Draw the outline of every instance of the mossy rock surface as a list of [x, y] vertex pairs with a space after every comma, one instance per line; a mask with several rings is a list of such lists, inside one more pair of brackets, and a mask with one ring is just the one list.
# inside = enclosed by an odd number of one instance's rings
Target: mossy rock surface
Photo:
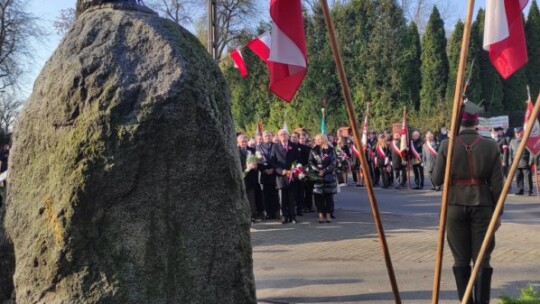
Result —
[[82, 13], [42, 71], [15, 128], [13, 147], [11, 151], [8, 199], [6, 209], [5, 228], [13, 244], [15, 256], [14, 286], [17, 303], [255, 303], [255, 295], [249, 229], [249, 217], [238, 154], [234, 144], [234, 129], [227, 86], [222, 74], [193, 35], [171, 22], [142, 11], [101, 8]]

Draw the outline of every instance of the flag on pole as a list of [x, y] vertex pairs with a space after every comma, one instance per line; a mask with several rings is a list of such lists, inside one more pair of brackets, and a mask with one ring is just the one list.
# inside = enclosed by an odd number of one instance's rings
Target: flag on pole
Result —
[[361, 141], [364, 148], [364, 150], [367, 145], [368, 129], [368, 123], [369, 107], [369, 103], [367, 103], [366, 110], [363, 127], [362, 137]]
[[529, 0], [490, 0], [486, 2], [484, 37], [483, 48], [488, 51], [491, 62], [505, 80], [516, 71], [520, 69], [528, 60], [524, 29], [522, 16], [522, 12]]
[[406, 107], [404, 107], [403, 114], [403, 119], [401, 131], [400, 146], [400, 152], [402, 159], [405, 159], [407, 154], [408, 148], [408, 133], [407, 126], [406, 111]]
[[263, 131], [261, 122], [260, 119], [257, 123], [256, 134], [254, 135], [262, 135]]
[[270, 91], [277, 96], [287, 102], [291, 101], [299, 88], [305, 76], [307, 69], [307, 57], [303, 18], [302, 13], [301, 0], [271, 0], [270, 7], [270, 15], [272, 19], [272, 34], [270, 52], [268, 60], [268, 64], [270, 73]]
[[326, 131], [325, 118], [325, 109], [323, 108], [321, 108], [322, 113], [321, 126], [321, 133], [326, 135]]
[[[530, 153], [536, 157], [540, 154], [540, 125], [537, 118], [536, 118], [528, 140], [526, 146]], [[533, 102], [529, 99], [527, 102], [527, 107], [525, 115], [524, 125], [523, 129], [526, 130], [526, 126], [531, 116], [534, 107]]]
[[247, 68], [241, 52], [240, 48], [234, 48], [230, 53], [230, 55], [234, 63], [234, 67], [238, 69], [239, 70], [242, 77], [243, 78], [247, 76], [248, 74]]
[[270, 53], [270, 49], [272, 44], [272, 40], [270, 32], [266, 32], [251, 41], [246, 45], [249, 49], [250, 49], [262, 60], [266, 63], [268, 64], [268, 60]]
[[289, 132], [288, 127], [286, 121], [284, 121], [282, 128], [283, 129], [287, 131], [288, 134]]

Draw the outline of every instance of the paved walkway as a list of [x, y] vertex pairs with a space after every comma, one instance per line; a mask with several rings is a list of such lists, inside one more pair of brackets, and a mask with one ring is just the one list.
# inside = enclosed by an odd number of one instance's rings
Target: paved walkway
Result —
[[[363, 189], [345, 187], [337, 197], [337, 219], [332, 223], [319, 224], [314, 213], [306, 214], [298, 224], [283, 225], [279, 222], [262, 222], [252, 226], [253, 257], [258, 299], [264, 303], [394, 303], [388, 277], [372, 215]], [[414, 214], [397, 210], [385, 214], [381, 206], [383, 223], [403, 303], [431, 303], [431, 295], [438, 224], [437, 211]], [[492, 303], [501, 294], [516, 296], [528, 283], [535, 284], [540, 291], [540, 208], [540, 199], [533, 197], [509, 197], [506, 212], [513, 213], [512, 220], [503, 222], [503, 226], [497, 234], [496, 248], [492, 256], [492, 264], [495, 269], [493, 280]], [[426, 191], [388, 190], [377, 189], [378, 197], [385, 197], [385, 203], [407, 205], [420, 197], [436, 206], [440, 201], [440, 193]], [[458, 303], [451, 271], [452, 258], [446, 244], [441, 284], [440, 303]], [[366, 201], [357, 211], [339, 210], [340, 206], [349, 206], [352, 199]], [[518, 212], [529, 220], [520, 224]], [[533, 212], [523, 208], [524, 203], [533, 206]]]

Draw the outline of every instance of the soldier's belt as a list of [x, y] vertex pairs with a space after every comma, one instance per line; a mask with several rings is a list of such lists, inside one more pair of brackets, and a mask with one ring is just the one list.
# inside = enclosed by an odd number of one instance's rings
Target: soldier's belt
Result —
[[463, 186], [474, 186], [487, 185], [488, 183], [486, 179], [469, 178], [467, 179], [458, 179], [452, 180], [452, 185]]

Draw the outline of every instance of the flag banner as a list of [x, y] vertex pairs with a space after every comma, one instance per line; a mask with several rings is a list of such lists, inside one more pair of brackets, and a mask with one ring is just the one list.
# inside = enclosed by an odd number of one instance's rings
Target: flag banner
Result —
[[358, 150], [354, 144], [351, 146], [351, 148], [352, 150], [358, 158], [361, 158], [359, 150]]
[[260, 120], [259, 122], [258, 120], [257, 125], [256, 135], [262, 135], [263, 131], [262, 124]]
[[492, 63], [503, 78], [506, 79], [528, 62], [524, 29], [522, 16], [522, 12], [529, 0], [490, 0], [486, 2], [484, 37], [483, 48], [489, 52], [489, 56]]
[[240, 48], [234, 48], [230, 53], [230, 55], [234, 63], [234, 67], [238, 69], [240, 73], [243, 78], [247, 76], [248, 74], [247, 68], [245, 62], [241, 53]]
[[325, 135], [327, 134], [326, 132], [325, 115], [325, 109], [323, 108], [320, 110], [322, 111], [321, 126], [321, 133]]
[[402, 158], [402, 159], [406, 159], [406, 157], [408, 149], [408, 131], [407, 126], [406, 111], [404, 108], [403, 117], [403, 121], [401, 131], [401, 139], [399, 151]]
[[[526, 146], [530, 153], [536, 157], [540, 154], [540, 125], [537, 118], [536, 118], [528, 140]], [[530, 99], [527, 103], [527, 107], [525, 116], [524, 125], [524, 130], [526, 130], [526, 126], [531, 116], [534, 106]]]
[[302, 13], [301, 0], [271, 0], [270, 9], [270, 14], [272, 21], [272, 34], [270, 52], [268, 60], [268, 65], [270, 73], [270, 91], [277, 96], [287, 102], [291, 101], [299, 88], [307, 72], [307, 57], [303, 18]]
[[368, 123], [369, 107], [369, 103], [367, 103], [366, 108], [366, 112], [364, 116], [364, 121], [362, 135], [361, 141], [364, 148], [365, 149], [367, 145], [368, 129]]
[[270, 48], [272, 43], [272, 40], [270, 32], [266, 32], [251, 41], [246, 45], [249, 49], [250, 49], [263, 61], [268, 64], [268, 60], [270, 52]]
[[289, 132], [289, 131], [286, 121], [284, 121], [282, 128], [283, 129], [287, 131], [288, 134]]

